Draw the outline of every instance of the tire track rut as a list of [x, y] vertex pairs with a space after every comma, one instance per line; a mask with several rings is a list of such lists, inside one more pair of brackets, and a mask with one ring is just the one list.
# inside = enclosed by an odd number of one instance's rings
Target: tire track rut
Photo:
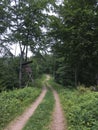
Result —
[[49, 129], [54, 130], [67, 130], [67, 127], [63, 112], [62, 107], [60, 103], [60, 100], [57, 92], [55, 92], [57, 91], [51, 88], [52, 89], [55, 100], [55, 106], [53, 114], [53, 120], [52, 118], [51, 128]]

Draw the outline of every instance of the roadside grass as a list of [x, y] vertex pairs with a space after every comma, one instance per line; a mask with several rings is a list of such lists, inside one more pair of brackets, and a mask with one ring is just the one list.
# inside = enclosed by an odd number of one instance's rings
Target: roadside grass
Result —
[[23, 129], [24, 130], [49, 130], [49, 125], [52, 119], [52, 114], [54, 106], [54, 101], [55, 103], [54, 99], [53, 94], [49, 89], [48, 91], [42, 102], [38, 107], [34, 114], [29, 120], [26, 125]]
[[60, 98], [63, 109], [65, 114], [65, 118], [67, 119], [68, 130], [98, 130], [98, 92], [94, 92], [89, 90], [89, 89], [82, 88], [81, 90], [81, 88], [75, 89], [71, 89], [65, 88], [60, 85], [56, 83], [51, 79], [49, 82], [52, 86], [53, 87], [58, 91]]
[[22, 89], [18, 89], [11, 91], [4, 91], [0, 93], [0, 130], [4, 130], [2, 129], [5, 128], [8, 124], [10, 122], [15, 118], [23, 113], [24, 110], [33, 102], [34, 102], [34, 101], [40, 94], [43, 86], [44, 80], [45, 82], [46, 77], [44, 74], [42, 77], [36, 80], [35, 80], [34, 84], [31, 85], [31, 87], [26, 87]]
[[37, 88], [33, 88], [27, 87], [29, 88], [20, 89], [12, 91], [7, 92], [5, 91], [0, 94], [0, 130], [1, 130], [5, 127], [6, 127], [9, 122], [18, 116], [33, 102], [39, 95], [41, 91], [42, 90]]

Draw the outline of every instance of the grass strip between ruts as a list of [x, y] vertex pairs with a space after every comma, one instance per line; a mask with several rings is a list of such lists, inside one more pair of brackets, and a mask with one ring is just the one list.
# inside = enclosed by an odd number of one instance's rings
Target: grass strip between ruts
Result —
[[54, 107], [54, 101], [55, 103], [54, 99], [53, 94], [49, 89], [45, 97], [42, 102], [38, 107], [34, 114], [29, 120], [26, 125], [23, 129], [24, 130], [49, 130], [49, 125], [51, 122], [53, 109]]

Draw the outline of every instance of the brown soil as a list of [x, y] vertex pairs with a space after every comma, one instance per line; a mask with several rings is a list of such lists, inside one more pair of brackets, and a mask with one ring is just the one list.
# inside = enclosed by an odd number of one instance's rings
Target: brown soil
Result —
[[54, 95], [55, 101], [55, 108], [53, 114], [53, 120], [52, 118], [51, 128], [49, 129], [54, 130], [67, 130], [67, 127], [66, 122], [64, 118], [63, 112], [60, 102], [59, 97], [56, 91], [52, 89]]
[[6, 130], [22, 130], [22, 129], [25, 125], [29, 118], [31, 117], [38, 106], [42, 101], [47, 91], [47, 90], [45, 87], [40, 95], [32, 105], [19, 117], [10, 123], [7, 128], [3, 129]]

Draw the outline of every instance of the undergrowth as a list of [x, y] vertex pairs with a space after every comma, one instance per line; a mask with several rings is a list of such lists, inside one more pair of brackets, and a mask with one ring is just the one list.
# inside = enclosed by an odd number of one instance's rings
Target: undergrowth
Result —
[[21, 89], [8, 92], [5, 92], [7, 91], [1, 93], [0, 96], [0, 130], [1, 130], [12, 120], [23, 112], [26, 108], [31, 103], [36, 99], [39, 94], [40, 94], [41, 90], [36, 88], [32, 88], [28, 87], [28, 88]]
[[38, 88], [42, 88], [46, 80], [46, 75], [44, 73], [40, 78], [36, 79], [35, 80], [33, 84], [33, 86]]
[[42, 89], [43, 85], [44, 82], [46, 77], [45, 76], [44, 74], [43, 76], [38, 79], [35, 80], [33, 84], [29, 85], [33, 87], [26, 87], [22, 89], [18, 89], [11, 91], [4, 91], [0, 93], [0, 130], [1, 130], [8, 125], [8, 123], [12, 121], [13, 119], [22, 114], [25, 109], [38, 97]]
[[41, 91], [42, 86], [43, 88], [43, 83], [45, 79], [45, 78], [44, 74], [40, 79], [36, 79], [34, 82], [34, 84], [30, 85], [33, 87], [26, 87], [22, 89], [19, 89], [7, 92], [8, 91], [2, 91], [4, 92], [0, 93], [0, 130], [1, 130], [5, 127], [6, 127], [8, 123], [21, 114], [22, 114], [25, 109], [38, 97]]
[[56, 87], [55, 88], [58, 92], [60, 96], [61, 102], [62, 105], [64, 110], [65, 116], [66, 119], [67, 117], [68, 130], [98, 130], [98, 92], [93, 92], [86, 88], [87, 89], [83, 88], [82, 89], [82, 90], [78, 88], [79, 89], [68, 89], [61, 86], [57, 84], [52, 80], [50, 80], [50, 85], [51, 83], [52, 87]]
[[54, 105], [54, 98], [52, 92], [49, 90], [46, 95], [42, 102], [38, 107], [34, 114], [29, 120], [23, 130], [49, 130], [49, 125], [51, 121], [51, 117]]

